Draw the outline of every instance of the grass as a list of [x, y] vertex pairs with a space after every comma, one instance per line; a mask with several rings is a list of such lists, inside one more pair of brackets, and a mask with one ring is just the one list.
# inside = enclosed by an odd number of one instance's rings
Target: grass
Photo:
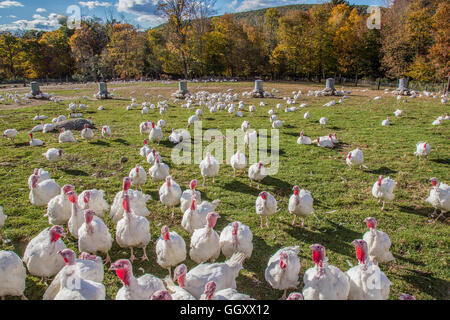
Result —
[[[395, 263], [380, 266], [392, 282], [390, 298], [397, 299], [400, 293], [409, 293], [420, 299], [449, 299], [449, 226], [442, 220], [431, 224], [428, 216], [433, 210], [425, 201], [431, 187], [429, 179], [434, 176], [449, 184], [450, 157], [448, 120], [438, 127], [430, 125], [437, 116], [449, 111], [449, 107], [432, 98], [409, 99], [408, 104], [400, 103], [393, 97], [374, 90], [363, 92], [354, 88], [351, 97], [342, 104], [331, 107], [322, 107], [331, 97], [305, 97], [307, 89], [319, 87], [289, 83], [266, 83], [266, 90], [278, 88], [282, 97], [300, 89], [305, 93], [300, 102], [309, 103], [305, 109], [292, 113], [277, 112], [278, 117], [286, 123], [280, 131], [280, 171], [262, 181], [261, 188], [274, 194], [281, 209], [271, 220], [271, 227], [261, 230], [255, 210], [255, 200], [260, 191], [251, 187], [247, 175], [240, 172], [234, 179], [232, 167], [223, 164], [214, 186], [209, 179], [206, 187], [197, 187], [205, 200], [221, 199], [221, 203], [217, 209], [221, 216], [215, 229], [220, 232], [229, 222], [238, 220], [250, 227], [254, 235], [254, 250], [237, 280], [238, 290], [258, 299], [279, 299], [283, 292], [272, 289], [264, 279], [264, 271], [270, 257], [281, 247], [300, 245], [301, 274], [299, 292], [303, 286], [302, 277], [304, 272], [313, 265], [309, 246], [314, 243], [325, 245], [330, 263], [345, 271], [357, 263], [351, 241], [360, 238], [367, 229], [363, 221], [368, 216], [376, 217], [380, 229], [390, 234]], [[168, 97], [176, 86], [157, 83], [137, 83], [133, 84], [111, 84], [110, 89], [123, 100], [91, 101], [80, 100], [90, 106], [84, 116], [91, 116], [96, 126], [95, 137], [91, 142], [80, 140], [74, 144], [58, 144], [58, 133], [34, 134], [46, 144], [41, 147], [29, 147], [27, 133], [36, 123], [32, 119], [37, 111], [52, 118], [65, 113], [69, 103], [96, 92], [96, 84], [54, 89], [41, 88], [45, 92], [53, 92], [67, 100], [60, 103], [41, 103], [16, 109], [0, 110], [0, 129], [15, 128], [20, 132], [14, 144], [5, 139], [0, 140], [0, 177], [0, 203], [8, 217], [3, 233], [12, 243], [0, 245], [1, 250], [13, 250], [21, 256], [28, 241], [48, 226], [44, 208], [31, 206], [28, 199], [27, 178], [35, 168], [45, 168], [61, 186], [67, 183], [75, 185], [78, 193], [85, 189], [95, 188], [105, 190], [106, 201], [111, 204], [116, 193], [121, 189], [122, 179], [137, 162], [147, 170], [151, 166], [138, 154], [144, 137], [139, 134], [139, 123], [145, 120], [167, 120], [163, 142], [156, 148], [170, 167], [170, 174], [183, 190], [188, 188], [189, 181], [195, 178], [201, 181], [200, 171], [197, 164], [175, 166], [170, 157], [173, 146], [167, 139], [172, 128], [183, 128], [187, 126], [188, 111], [172, 105], [163, 117], [155, 110], [144, 116], [138, 110], [125, 111], [132, 90], [139, 103], [149, 101], [156, 104], [158, 93]], [[163, 225], [170, 223], [170, 214], [159, 201], [158, 191], [161, 184], [148, 179], [143, 191], [154, 198], [148, 203], [152, 240], [147, 249], [150, 262], [134, 262], [134, 274], [140, 276], [140, 266], [147, 272], [163, 278], [168, 272], [156, 264], [154, 244]], [[255, 114], [244, 113], [244, 118], [237, 118], [224, 111], [214, 114], [204, 111], [203, 129], [216, 128], [222, 131], [239, 128], [244, 119], [250, 120], [252, 128], [271, 128], [267, 111], [284, 100], [264, 99], [268, 106], [259, 107], [260, 100], [249, 99], [244, 102], [258, 106]], [[291, 226], [293, 216], [286, 210], [293, 185], [308, 189], [315, 199], [314, 206], [320, 222], [313, 217], [307, 219], [305, 228]], [[379, 174], [388, 175], [398, 182], [395, 192], [396, 197], [384, 213], [371, 194], [371, 188]], [[314, 146], [300, 146], [295, 143], [302, 128], [311, 139], [336, 132], [341, 143], [340, 147], [331, 150]], [[234, 88], [236, 93], [253, 89], [253, 83], [200, 83], [188, 85], [192, 91], [224, 92], [227, 88]], [[363, 151], [367, 170], [349, 169], [345, 162], [345, 155], [357, 146]], [[29, 299], [40, 299], [46, 289], [35, 276], [28, 275], [25, 294]], [[122, 284], [114, 273], [105, 270], [105, 283], [108, 299], [113, 298]], [[42, 155], [49, 147], [63, 148], [66, 157], [57, 166], [48, 163]], [[433, 149], [427, 161], [420, 160], [413, 154], [417, 141], [428, 141]], [[168, 225], [183, 236], [188, 246], [190, 237], [180, 226], [182, 214], [177, 207], [175, 225]], [[112, 260], [129, 257], [129, 250], [120, 249], [115, 242], [110, 253]], [[101, 125], [110, 125], [114, 137], [107, 140], [100, 137]], [[65, 240], [67, 246], [77, 252], [77, 242], [71, 237]], [[395, 119], [393, 113], [399, 107], [406, 113], [401, 119]], [[321, 116], [327, 116], [328, 124], [323, 129], [318, 122]], [[382, 128], [381, 121], [390, 116], [392, 126]], [[312, 114], [309, 122], [302, 118], [307, 109]], [[107, 215], [106, 222], [114, 236], [114, 227]], [[185, 262], [189, 269], [196, 265], [188, 258]], [[127, 156], [128, 162], [120, 164], [121, 156]], [[378, 101], [371, 100], [376, 94], [384, 97]], [[105, 111], [96, 111], [99, 105], [104, 105]], [[152, 95], [150, 99], [145, 98], [146, 91]], [[225, 261], [221, 254], [219, 261]]]

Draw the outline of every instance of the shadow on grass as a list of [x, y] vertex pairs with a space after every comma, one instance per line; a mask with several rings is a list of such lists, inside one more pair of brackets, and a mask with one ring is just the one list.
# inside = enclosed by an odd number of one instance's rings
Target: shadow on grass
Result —
[[13, 145], [17, 148], [29, 146], [29, 142], [25, 142], [21, 143], [16, 143]]
[[450, 165], [450, 159], [431, 159], [433, 160], [429, 160], [436, 163]]
[[398, 171], [393, 170], [387, 167], [383, 166], [375, 170], [367, 170], [366, 172], [378, 175], [388, 175], [397, 173]]
[[445, 299], [449, 299], [450, 295], [449, 296], [450, 283], [442, 279], [434, 277], [428, 272], [422, 272], [417, 270], [407, 269], [405, 270], [409, 272], [409, 274], [400, 275], [402, 278], [419, 291], [424, 292], [438, 300]]
[[[243, 193], [255, 196], [259, 196], [257, 195], [263, 190], [260, 190], [256, 189], [256, 186], [253, 188], [248, 185], [250, 184], [245, 184], [239, 181], [234, 181], [227, 183], [224, 185], [224, 189], [229, 191]], [[254, 182], [254, 185], [256, 185], [256, 182]]]
[[130, 145], [126, 140], [119, 138], [113, 140], [112, 141], [120, 143], [124, 145], [128, 145], [126, 146]]
[[399, 210], [403, 212], [410, 213], [421, 216], [425, 217], [429, 217], [429, 216], [432, 211], [432, 209], [428, 208], [425, 207], [418, 210], [410, 206], [398, 206]]
[[77, 176], [89, 176], [87, 175], [89, 174], [84, 171], [76, 169], [61, 169], [61, 171], [65, 172], [67, 174]]
[[101, 146], [108, 146], [109, 148], [110, 144], [110, 143], [103, 141], [99, 140], [94, 142], [89, 142], [89, 144]]

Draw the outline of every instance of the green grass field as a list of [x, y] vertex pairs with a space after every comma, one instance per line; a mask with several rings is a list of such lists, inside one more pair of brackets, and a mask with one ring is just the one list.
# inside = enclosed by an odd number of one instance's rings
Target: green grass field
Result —
[[[247, 174], [239, 173], [235, 179], [230, 165], [222, 164], [214, 186], [208, 179], [206, 187], [198, 186], [204, 200], [220, 199], [221, 203], [217, 209], [221, 216], [215, 228], [218, 232], [235, 219], [251, 227], [254, 237], [254, 250], [237, 280], [238, 290], [258, 299], [279, 299], [283, 292], [271, 288], [264, 278], [264, 271], [269, 259], [280, 247], [300, 245], [301, 272], [299, 292], [303, 287], [302, 274], [313, 265], [309, 246], [315, 242], [326, 246], [329, 262], [344, 271], [357, 264], [352, 240], [360, 238], [367, 229], [363, 219], [370, 216], [377, 218], [378, 228], [390, 234], [395, 263], [380, 266], [392, 283], [390, 299], [397, 299], [400, 293], [409, 293], [420, 299], [449, 299], [449, 250], [450, 228], [444, 219], [432, 224], [428, 216], [434, 210], [425, 201], [432, 186], [428, 178], [435, 177], [446, 183], [450, 183], [450, 120], [439, 126], [430, 125], [436, 117], [450, 111], [449, 104], [443, 106], [438, 99], [426, 98], [408, 99], [408, 103], [400, 103], [392, 96], [373, 90], [363, 92], [356, 88], [345, 102], [332, 107], [322, 107], [334, 97], [305, 97], [310, 85], [287, 83], [265, 83], [265, 89], [279, 88], [279, 97], [290, 95], [292, 91], [301, 89], [303, 93], [300, 103], [306, 102], [308, 106], [293, 113], [284, 113], [285, 101], [278, 99], [263, 99], [268, 105], [259, 107], [260, 100], [247, 100], [243, 119], [222, 111], [212, 115], [205, 107], [203, 129], [216, 128], [222, 131], [239, 128], [243, 120], [249, 120], [253, 129], [271, 128], [267, 112], [281, 102], [284, 108], [277, 111], [278, 118], [286, 122], [280, 132], [280, 169], [277, 175], [267, 177], [262, 181], [260, 190], [251, 187]], [[88, 142], [80, 139], [80, 132], [74, 132], [79, 143], [58, 144], [58, 133], [36, 133], [35, 137], [46, 142], [43, 147], [29, 147], [27, 133], [37, 122], [32, 120], [37, 111], [51, 118], [66, 114], [69, 103], [96, 92], [96, 85], [78, 86], [79, 91], [41, 88], [45, 92], [53, 92], [68, 99], [60, 103], [39, 102], [29, 106], [5, 110], [0, 104], [0, 129], [15, 128], [20, 132], [14, 144], [5, 139], [0, 140], [0, 203], [8, 217], [2, 234], [12, 242], [0, 246], [1, 250], [13, 250], [21, 256], [28, 241], [48, 226], [45, 207], [34, 207], [29, 203], [27, 181], [34, 168], [45, 168], [60, 185], [74, 184], [78, 193], [91, 188], [103, 189], [109, 205], [122, 185], [122, 179], [137, 162], [147, 170], [151, 167], [138, 153], [145, 137], [139, 134], [139, 123], [145, 120], [157, 121], [162, 118], [167, 122], [162, 143], [156, 148], [170, 167], [171, 176], [185, 191], [191, 179], [202, 180], [198, 164], [175, 166], [171, 161], [172, 144], [167, 140], [172, 128], [186, 128], [190, 113], [171, 102], [168, 113], [161, 117], [156, 108], [144, 117], [139, 110], [125, 111], [132, 95], [140, 103], [147, 100], [156, 104], [158, 93], [168, 98], [176, 89], [174, 85], [140, 83], [109, 86], [121, 100], [98, 101], [91, 98], [87, 101], [80, 99], [90, 107], [84, 116], [91, 116], [96, 127], [94, 140]], [[152, 240], [147, 249], [150, 261], [142, 263], [136, 260], [133, 266], [135, 275], [143, 274], [139, 268], [160, 277], [166, 276], [167, 271], [156, 264], [154, 245], [162, 226], [166, 224], [183, 236], [188, 246], [190, 238], [180, 225], [182, 213], [176, 208], [176, 224], [170, 224], [170, 214], [159, 201], [158, 190], [162, 183], [154, 183], [149, 177], [143, 191], [154, 198], [148, 202]], [[319, 221], [312, 217], [307, 219], [305, 228], [291, 226], [293, 217], [286, 208], [294, 185], [309, 190], [314, 198], [314, 205]], [[276, 197], [281, 212], [271, 217], [271, 228], [259, 229], [259, 218], [255, 212], [255, 200], [261, 190], [269, 191]], [[383, 213], [371, 193], [372, 185], [381, 173], [397, 181], [394, 200]], [[341, 143], [339, 147], [331, 150], [313, 145], [297, 145], [296, 141], [302, 128], [307, 136], [314, 138], [336, 132]], [[189, 84], [191, 91], [225, 92], [229, 87], [238, 92], [252, 89], [253, 83]], [[357, 147], [363, 151], [367, 169], [349, 169], [345, 162], [345, 155]], [[40, 299], [46, 288], [37, 277], [28, 275], [25, 294], [30, 299]], [[121, 284], [115, 273], [104, 270], [108, 298], [113, 299]], [[63, 148], [65, 156], [57, 165], [51, 164], [41, 155], [50, 147]], [[413, 153], [419, 140], [431, 143], [432, 151], [427, 161], [418, 159]], [[129, 257], [129, 250], [120, 249], [115, 242], [110, 253], [112, 260]], [[100, 127], [109, 124], [114, 136], [107, 140], [100, 136]], [[64, 240], [67, 246], [78, 253], [76, 240], [70, 237]], [[397, 120], [392, 113], [398, 108], [404, 109], [404, 116]], [[327, 117], [328, 123], [323, 129], [317, 122], [321, 116]], [[382, 127], [381, 121], [390, 116], [392, 126]], [[115, 231], [107, 214], [106, 221], [114, 237]], [[302, 118], [307, 109], [312, 114], [308, 122]], [[250, 114], [247, 107], [256, 104], [256, 113]], [[185, 263], [190, 269], [196, 264], [188, 258]], [[120, 164], [121, 156], [127, 156], [128, 162]], [[372, 100], [377, 94], [384, 97], [378, 101]], [[104, 105], [105, 111], [96, 111], [99, 105]], [[151, 99], [145, 99], [145, 92], [151, 93]], [[143, 253], [137, 248], [137, 257]], [[219, 261], [226, 259], [221, 254]]]

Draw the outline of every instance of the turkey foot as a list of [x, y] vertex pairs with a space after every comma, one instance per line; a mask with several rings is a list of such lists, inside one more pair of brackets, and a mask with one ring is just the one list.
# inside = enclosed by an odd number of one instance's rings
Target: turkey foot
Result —
[[292, 227], [293, 225], [295, 228], [296, 224], [297, 216], [294, 215], [294, 219], [292, 223]]
[[133, 263], [136, 258], [133, 253], [133, 248], [131, 248], [131, 254], [129, 260]]
[[26, 295], [22, 295], [21, 298], [21, 300], [29, 300], [24, 296]]
[[144, 247], [143, 250], [143, 255], [141, 259], [141, 261], [149, 261], [149, 260], [146, 254], [146, 247]]
[[266, 217], [266, 227], [269, 227], [269, 220], [267, 216]]
[[303, 229], [304, 227], [304, 219], [302, 219], [302, 224], [301, 225]]
[[204, 188], [205, 184], [205, 177], [203, 177], [203, 183], [202, 185]]
[[264, 228], [263, 223], [263, 219], [261, 215], [260, 218], [260, 226], [262, 230]]
[[111, 261], [111, 259], [109, 255], [109, 252], [107, 252], [104, 264], [110, 263]]
[[383, 201], [383, 204], [381, 208], [381, 211], [384, 211], [385, 205], [385, 201]]
[[285, 289], [283, 295], [280, 300], [286, 300], [287, 290], [288, 289]]

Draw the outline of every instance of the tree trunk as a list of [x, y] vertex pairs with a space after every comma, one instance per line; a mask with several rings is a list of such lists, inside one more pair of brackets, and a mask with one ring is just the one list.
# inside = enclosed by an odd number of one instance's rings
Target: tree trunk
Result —
[[355, 87], [357, 87], [358, 81], [358, 74], [356, 74], [355, 81]]
[[377, 89], [378, 90], [380, 90], [381, 80], [381, 78], [378, 78]]
[[450, 91], [449, 87], [450, 89], [450, 76], [449, 74], [448, 79], [446, 93], [449, 93]]

